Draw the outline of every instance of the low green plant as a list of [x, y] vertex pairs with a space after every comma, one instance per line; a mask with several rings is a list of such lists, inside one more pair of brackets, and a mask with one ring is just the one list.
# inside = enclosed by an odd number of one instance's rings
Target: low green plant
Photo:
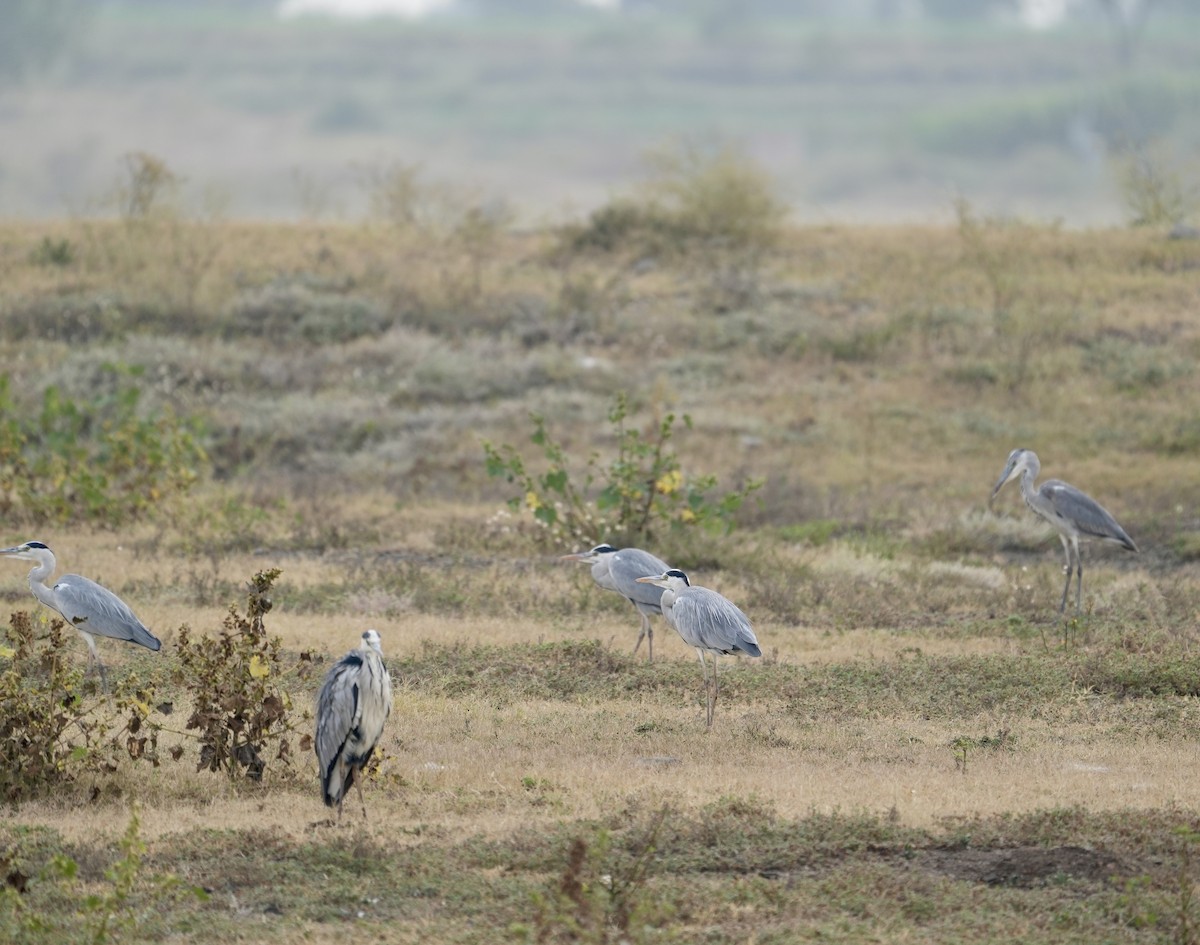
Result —
[[179, 891], [183, 891], [202, 900], [207, 899], [207, 893], [199, 887], [187, 886], [174, 874], [158, 875], [148, 880], [143, 876], [143, 861], [147, 848], [140, 835], [140, 820], [134, 807], [130, 813], [130, 820], [119, 844], [121, 855], [103, 874], [107, 884], [102, 891], [86, 896], [83, 901], [87, 940], [93, 945], [122, 941], [137, 928], [140, 916], [154, 914], [150, 906]]
[[24, 847], [26, 838], [20, 837], [17, 842], [0, 853], [0, 871], [3, 875], [3, 882], [0, 886], [0, 940], [19, 945], [61, 941], [61, 931], [45, 912], [30, 902], [41, 891], [57, 888], [60, 884], [75, 882], [79, 867], [75, 860], [61, 853], [54, 853], [39, 866], [34, 867], [30, 865], [31, 853]]
[[534, 915], [532, 927], [519, 926], [513, 930], [528, 941], [540, 943], [629, 943], [649, 940], [665, 915], [665, 905], [651, 901], [646, 885], [654, 862], [657, 838], [667, 814], [665, 807], [653, 818], [647, 836], [637, 844], [637, 848], [623, 855], [614, 850], [610, 834], [604, 829], [597, 830], [593, 838], [575, 837], [569, 845], [563, 870], [550, 887], [534, 895]]
[[[206, 901], [209, 895], [201, 888], [187, 884], [174, 874], [157, 872], [151, 877], [145, 876], [144, 859], [147, 849], [140, 835], [140, 820], [135, 807], [119, 844], [120, 855], [103, 874], [104, 883], [98, 891], [83, 895], [79, 889], [79, 863], [61, 851], [50, 854], [38, 868], [30, 865], [36, 854], [20, 842], [0, 854], [0, 867], [5, 873], [5, 882], [0, 888], [0, 937], [17, 945], [34, 945], [72, 941], [96, 945], [131, 940], [145, 919], [158, 913], [156, 907], [181, 896]], [[50, 902], [59, 898], [78, 905], [75, 915], [54, 909]]]
[[[200, 744], [197, 770], [225, 771], [232, 780], [240, 776], [260, 782], [269, 761], [276, 760], [287, 766], [292, 760], [291, 737], [294, 733], [289, 716], [291, 698], [279, 682], [283, 673], [280, 638], [268, 636], [263, 619], [273, 606], [270, 594], [280, 569], [269, 569], [255, 574], [248, 587], [246, 615], [239, 614], [236, 604], [229, 607], [220, 636], [194, 638], [187, 627], [181, 629], [176, 649], [180, 661], [179, 680], [187, 690], [194, 708], [185, 729], [197, 732]], [[301, 751], [309, 750], [311, 737], [302, 736]]]
[[1174, 907], [1176, 922], [1174, 941], [1178, 945], [1196, 945], [1200, 940], [1200, 929], [1197, 922], [1195, 900], [1194, 856], [1197, 844], [1200, 840], [1200, 833], [1194, 827], [1182, 826], [1175, 829], [1179, 842], [1177, 885]]
[[30, 260], [34, 265], [41, 266], [66, 268], [76, 260], [76, 251], [70, 240], [66, 238], [55, 239], [45, 235], [30, 255]]
[[89, 402], [76, 402], [52, 385], [43, 392], [40, 410], [31, 413], [12, 396], [8, 375], [0, 375], [0, 512], [10, 522], [85, 522], [112, 528], [152, 514], [162, 504], [185, 494], [197, 480], [207, 460], [194, 423], [178, 417], [169, 409], [147, 416], [140, 405], [141, 396], [137, 381], [143, 370], [111, 365], [104, 369], [112, 378], [111, 391]]
[[[508, 444], [498, 447], [484, 440], [487, 473], [517, 486], [521, 492], [507, 501], [512, 510], [526, 509], [544, 528], [552, 545], [576, 545], [603, 538], [615, 544], [637, 544], [650, 540], [658, 530], [701, 528], [728, 533], [734, 526], [734, 516], [747, 497], [763, 484], [753, 479], [738, 489], [715, 496], [717, 478], [711, 474], [685, 475], [676, 454], [668, 447], [676, 424], [676, 414], [667, 412], [646, 432], [630, 423], [629, 398], [623, 391], [617, 395], [608, 414], [618, 451], [606, 464], [593, 452], [576, 478], [571, 475], [572, 462], [564, 447], [548, 432], [543, 416], [530, 414], [534, 429], [530, 441], [541, 449], [547, 467], [541, 472], [531, 472], [519, 450]], [[690, 430], [691, 418], [685, 414], [681, 420]]]

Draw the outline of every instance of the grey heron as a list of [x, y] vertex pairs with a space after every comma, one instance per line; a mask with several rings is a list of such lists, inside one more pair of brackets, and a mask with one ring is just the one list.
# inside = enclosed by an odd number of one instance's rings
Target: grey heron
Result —
[[[718, 691], [717, 656], [740, 653], [754, 657], [761, 656], [761, 650], [747, 617], [738, 607], [718, 592], [704, 587], [691, 585], [686, 574], [679, 569], [668, 569], [661, 574], [640, 577], [636, 581], [664, 588], [661, 603], [663, 615], [669, 624], [674, 627], [686, 643], [695, 648], [701, 663], [706, 695], [706, 727], [711, 730]], [[710, 686], [705, 653], [712, 653], [713, 668]]]
[[315, 742], [314, 746], [320, 769], [322, 796], [327, 807], [337, 806], [339, 821], [344, 797], [352, 784], [356, 784], [364, 818], [367, 814], [361, 784], [356, 776], [368, 763], [382, 735], [383, 729], [392, 707], [392, 684], [382, 654], [380, 636], [375, 629], [363, 632], [360, 646], [346, 654], [327, 673], [318, 696]]
[[111, 591], [92, 580], [76, 574], [63, 574], [50, 586], [45, 581], [56, 571], [56, 558], [48, 546], [41, 541], [29, 541], [17, 546], [0, 550], [0, 555], [37, 562], [29, 573], [28, 580], [31, 591], [39, 601], [58, 613], [79, 632], [89, 648], [88, 670], [94, 664], [98, 669], [103, 685], [107, 687], [106, 671], [97, 651], [95, 635], [134, 643], [158, 652], [162, 644], [147, 628], [127, 604]]
[[1115, 543], [1132, 552], [1138, 552], [1137, 546], [1109, 512], [1091, 497], [1075, 487], [1056, 479], [1047, 480], [1035, 489], [1034, 483], [1040, 471], [1040, 462], [1035, 452], [1019, 448], [1012, 451], [989, 499], [989, 505], [1005, 484], [1019, 476], [1021, 494], [1027, 506], [1056, 530], [1061, 540], [1066, 558], [1066, 578], [1060, 603], [1060, 613], [1065, 611], [1073, 570], [1076, 576], [1076, 614], [1081, 611], [1082, 566], [1079, 545], [1080, 539], [1094, 538]]
[[600, 587], [617, 592], [628, 599], [638, 611], [641, 619], [641, 627], [633, 652], [637, 652], [644, 637], [648, 640], [648, 661], [653, 660], [653, 630], [649, 617], [662, 614], [661, 599], [664, 590], [660, 587], [638, 583], [638, 577], [661, 573], [670, 569], [668, 564], [649, 552], [636, 548], [617, 549], [608, 544], [600, 544], [587, 551], [562, 556], [559, 560], [569, 560], [591, 564], [592, 578]]

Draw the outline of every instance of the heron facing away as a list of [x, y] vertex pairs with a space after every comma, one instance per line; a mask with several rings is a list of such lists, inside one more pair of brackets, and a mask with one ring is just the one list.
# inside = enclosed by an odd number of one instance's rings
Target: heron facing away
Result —
[[560, 560], [570, 560], [591, 564], [592, 577], [599, 587], [617, 592], [628, 599], [638, 611], [641, 619], [641, 627], [633, 652], [637, 653], [643, 638], [648, 641], [648, 661], [653, 660], [653, 630], [649, 617], [663, 614], [660, 600], [664, 593], [661, 587], [639, 583], [638, 578], [646, 575], [663, 573], [669, 569], [668, 564], [649, 552], [636, 548], [617, 549], [608, 544], [599, 544], [588, 551], [561, 556]]
[[355, 777], [368, 763], [380, 739], [392, 706], [392, 685], [382, 654], [380, 636], [375, 629], [363, 632], [360, 646], [346, 654], [327, 673], [318, 696], [315, 749], [320, 769], [322, 796], [326, 807], [337, 806], [339, 821], [344, 797], [352, 784], [356, 784], [365, 819], [366, 811], [360, 780]]
[[1079, 540], [1093, 538], [1115, 543], [1132, 552], [1138, 552], [1137, 546], [1109, 512], [1091, 497], [1073, 486], [1056, 479], [1047, 480], [1035, 489], [1034, 483], [1040, 471], [1040, 462], [1035, 452], [1020, 447], [1010, 453], [1006, 465], [989, 498], [989, 505], [1005, 484], [1019, 476], [1021, 494], [1029, 508], [1046, 521], [1058, 532], [1066, 557], [1065, 580], [1059, 612], [1065, 611], [1073, 569], [1076, 576], [1076, 614], [1081, 611], [1082, 566], [1079, 545]]
[[[705, 587], [691, 585], [686, 574], [679, 569], [670, 569], [657, 576], [644, 576], [637, 579], [639, 583], [650, 584], [664, 589], [661, 600], [662, 612], [668, 623], [675, 628], [686, 643], [695, 648], [701, 663], [706, 695], [706, 727], [711, 730], [719, 688], [717, 670], [717, 656], [739, 653], [754, 657], [761, 656], [761, 650], [747, 617], [739, 608], [721, 594]], [[705, 654], [712, 653], [713, 671], [710, 685]]]
[[56, 571], [56, 558], [48, 546], [40, 541], [29, 541], [14, 547], [0, 550], [0, 555], [37, 562], [28, 575], [30, 590], [39, 601], [58, 613], [80, 633], [89, 648], [88, 671], [95, 664], [107, 689], [106, 671], [97, 651], [95, 635], [134, 643], [158, 652], [162, 644], [146, 627], [126, 603], [111, 591], [92, 580], [76, 574], [63, 574], [50, 586], [45, 581]]

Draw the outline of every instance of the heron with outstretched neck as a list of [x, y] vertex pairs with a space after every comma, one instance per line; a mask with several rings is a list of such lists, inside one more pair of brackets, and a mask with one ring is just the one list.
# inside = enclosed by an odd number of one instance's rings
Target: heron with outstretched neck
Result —
[[87, 644], [89, 651], [88, 671], [94, 666], [98, 669], [103, 686], [107, 689], [107, 675], [96, 646], [96, 636], [131, 642], [154, 651], [160, 650], [161, 643], [147, 628], [127, 604], [111, 591], [92, 580], [77, 574], [64, 574], [48, 585], [47, 580], [56, 571], [56, 558], [48, 546], [41, 541], [29, 541], [17, 546], [0, 550], [0, 555], [37, 562], [28, 575], [29, 588], [39, 601], [61, 615], [65, 621], [76, 629]]
[[[717, 672], [718, 656], [740, 654], [755, 657], [761, 656], [761, 650], [748, 618], [735, 604], [714, 590], [691, 584], [686, 574], [679, 569], [669, 569], [661, 574], [644, 576], [637, 579], [639, 583], [650, 584], [663, 588], [661, 603], [664, 619], [675, 628], [686, 643], [695, 648], [701, 664], [706, 696], [706, 729], [712, 728], [719, 687]], [[711, 654], [713, 667], [710, 683], [705, 654]]]
[[638, 578], [646, 575], [663, 573], [669, 569], [668, 564], [649, 552], [636, 548], [617, 549], [609, 544], [600, 544], [587, 551], [562, 556], [560, 560], [576, 561], [590, 565], [593, 579], [599, 587], [619, 593], [631, 602], [640, 615], [641, 627], [633, 652], [635, 656], [643, 639], [647, 640], [649, 661], [653, 660], [653, 630], [650, 617], [662, 614], [661, 600], [663, 588], [638, 582]]
[[989, 506], [1005, 484], [1019, 477], [1021, 494], [1027, 506], [1056, 530], [1062, 543], [1066, 559], [1065, 570], [1066, 578], [1060, 603], [1060, 612], [1065, 612], [1073, 571], [1076, 578], [1076, 614], [1081, 612], [1082, 565], [1079, 546], [1080, 539], [1098, 539], [1116, 544], [1132, 552], [1138, 552], [1137, 546], [1113, 516], [1094, 499], [1074, 486], [1056, 479], [1047, 480], [1035, 489], [1035, 482], [1040, 471], [1040, 460], [1032, 450], [1019, 448], [1012, 451], [989, 499]]

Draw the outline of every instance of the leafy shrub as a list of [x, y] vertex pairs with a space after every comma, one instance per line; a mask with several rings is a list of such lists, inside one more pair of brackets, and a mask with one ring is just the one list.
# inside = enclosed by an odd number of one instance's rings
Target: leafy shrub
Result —
[[[542, 473], [531, 473], [517, 448], [484, 442], [487, 473], [517, 485], [522, 493], [507, 501], [514, 511], [525, 507], [545, 529], [552, 544], [574, 546], [603, 538], [616, 544], [639, 544], [651, 538], [656, 528], [687, 529], [697, 527], [729, 533], [734, 525], [734, 515], [748, 496], [762, 484], [754, 479], [741, 488], [718, 497], [709, 495], [718, 483], [714, 475], [684, 476], [677, 455], [668, 448], [677, 417], [667, 412], [649, 434], [627, 424], [629, 408], [627, 395], [619, 392], [608, 415], [617, 444], [617, 453], [604, 467], [595, 453], [587, 459], [581, 481], [571, 479], [570, 460], [561, 444], [549, 435], [543, 416], [531, 414], [534, 430], [530, 441], [540, 448], [549, 467]], [[683, 423], [690, 429], [692, 419], [684, 414]]]
[[49, 792], [88, 774], [110, 774], [117, 769], [117, 760], [126, 753], [133, 759], [145, 759], [157, 765], [157, 726], [143, 728], [153, 691], [140, 686], [135, 678], [124, 682], [113, 695], [118, 715], [97, 714], [95, 706], [84, 706], [82, 673], [69, 667], [63, 655], [67, 649], [63, 637], [67, 625], [58, 617], [50, 622], [48, 633], [40, 643], [36, 639], [34, 622], [27, 612], [13, 613], [6, 634], [8, 644], [0, 648], [0, 659], [8, 659], [8, 666], [0, 677], [0, 797], [13, 803]]
[[[194, 708], [185, 728], [199, 732], [200, 754], [196, 770], [225, 771], [232, 779], [242, 774], [254, 781], [261, 780], [268, 761], [273, 759], [290, 765], [292, 755], [289, 737], [293, 732], [288, 715], [291, 705], [290, 695], [275, 682], [282, 676], [280, 637], [268, 637], [263, 620], [273, 605], [269, 595], [280, 569], [271, 569], [256, 573], [249, 586], [246, 616], [241, 616], [232, 604], [219, 637], [204, 637], [194, 640], [186, 627], [181, 630], [177, 650], [181, 665], [179, 675], [191, 698]], [[301, 752], [311, 748], [309, 735], [301, 740]]]
[[108, 367], [117, 382], [114, 391], [82, 404], [64, 397], [55, 386], [44, 390], [40, 412], [31, 417], [11, 397], [8, 376], [0, 376], [0, 510], [10, 522], [81, 521], [112, 527], [152, 514], [160, 503], [185, 494], [196, 481], [206, 456], [196, 437], [194, 426], [166, 410], [157, 415], [141, 416], [139, 387], [125, 381], [138, 376], [141, 369]]

